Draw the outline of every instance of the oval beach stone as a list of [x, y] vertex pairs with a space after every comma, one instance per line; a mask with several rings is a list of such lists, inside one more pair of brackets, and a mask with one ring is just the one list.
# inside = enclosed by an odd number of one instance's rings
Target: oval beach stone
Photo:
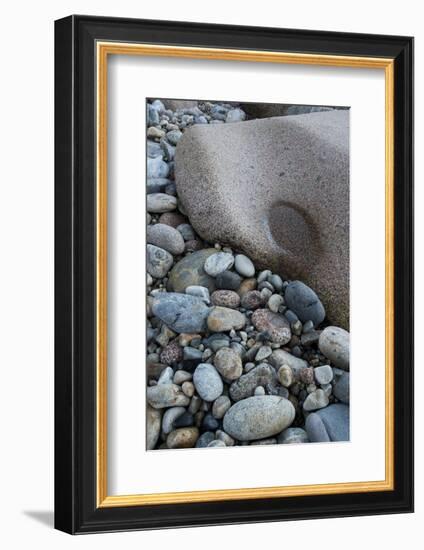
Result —
[[252, 261], [246, 256], [242, 254], [238, 254], [235, 258], [235, 269], [241, 276], [249, 278], [255, 276], [255, 267]]
[[197, 392], [202, 399], [207, 402], [214, 401], [223, 393], [223, 382], [217, 370], [213, 365], [206, 363], [200, 363], [197, 367], [193, 375], [193, 382]]
[[287, 305], [298, 317], [303, 322], [311, 320], [316, 328], [325, 318], [325, 310], [323, 305], [314, 291], [309, 287], [300, 281], [292, 281], [287, 287], [285, 293], [285, 301]]
[[184, 240], [180, 233], [174, 228], [168, 225], [159, 223], [154, 225], [149, 225], [146, 230], [147, 243], [157, 246], [169, 252], [174, 255], [178, 255], [184, 252], [185, 245]]
[[214, 364], [219, 373], [227, 380], [231, 381], [237, 379], [242, 375], [243, 369], [242, 365], [242, 361], [238, 353], [236, 353], [232, 348], [224, 347], [219, 349], [215, 356], [214, 360]]
[[153, 213], [162, 213], [169, 212], [176, 209], [177, 205], [177, 199], [173, 196], [163, 193], [153, 193], [147, 195], [147, 211]]
[[350, 345], [349, 341], [350, 339], [349, 332], [339, 327], [329, 326], [323, 330], [319, 338], [319, 349], [335, 366], [347, 371], [349, 370], [349, 357]]
[[295, 410], [291, 402], [283, 397], [275, 396], [254, 396], [240, 401], [232, 406], [227, 412], [224, 417], [223, 423], [224, 431], [239, 441], [249, 441], [267, 438], [279, 433], [291, 425], [295, 416]]
[[207, 324], [210, 331], [215, 332], [222, 332], [231, 331], [232, 329], [239, 330], [243, 328], [246, 323], [246, 319], [245, 315], [236, 310], [231, 309], [218, 306], [215, 306], [210, 313], [207, 320]]

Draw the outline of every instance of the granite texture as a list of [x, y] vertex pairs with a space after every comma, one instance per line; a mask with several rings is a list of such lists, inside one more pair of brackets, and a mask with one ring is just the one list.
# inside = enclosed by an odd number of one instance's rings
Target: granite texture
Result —
[[349, 113], [346, 109], [217, 125], [198, 125], [187, 130], [178, 144], [175, 161], [175, 173], [178, 196], [196, 232], [208, 241], [225, 243], [244, 253], [260, 268], [269, 268], [286, 278], [302, 280], [313, 288], [320, 297], [331, 322], [348, 329], [349, 320]]

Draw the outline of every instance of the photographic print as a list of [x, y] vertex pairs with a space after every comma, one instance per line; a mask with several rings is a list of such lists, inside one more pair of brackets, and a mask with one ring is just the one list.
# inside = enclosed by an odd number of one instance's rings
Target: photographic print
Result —
[[146, 276], [147, 280], [146, 412], [147, 450], [315, 443], [349, 441], [349, 108], [338, 106], [299, 105], [149, 98], [146, 105], [146, 188], [147, 222]]

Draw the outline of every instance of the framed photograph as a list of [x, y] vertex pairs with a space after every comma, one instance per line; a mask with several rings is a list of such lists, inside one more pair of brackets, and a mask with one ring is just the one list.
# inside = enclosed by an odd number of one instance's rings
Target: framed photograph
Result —
[[95, 532], [409, 512], [413, 511], [413, 115], [413, 38], [405, 37], [73, 16], [55, 23], [55, 281], [55, 526], [71, 534]]

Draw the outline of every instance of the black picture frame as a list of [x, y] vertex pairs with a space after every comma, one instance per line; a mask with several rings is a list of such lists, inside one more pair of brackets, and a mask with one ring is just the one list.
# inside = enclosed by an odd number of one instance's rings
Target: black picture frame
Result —
[[[55, 363], [55, 528], [72, 534], [128, 530], [320, 518], [413, 512], [413, 39], [409, 37], [234, 26], [83, 16], [74, 15], [55, 22]], [[98, 508], [96, 502], [96, 265], [96, 164], [95, 43], [99, 40], [194, 46], [392, 58], [395, 64], [394, 130], [395, 146], [394, 181], [395, 287], [394, 398], [394, 490], [358, 493], [177, 504]]]

